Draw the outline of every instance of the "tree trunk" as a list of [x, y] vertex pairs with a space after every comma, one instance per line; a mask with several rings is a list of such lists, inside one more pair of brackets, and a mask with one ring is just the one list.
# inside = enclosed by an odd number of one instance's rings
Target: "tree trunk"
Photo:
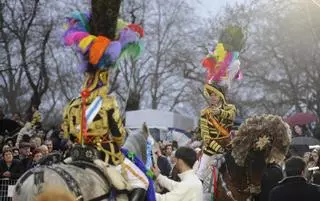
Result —
[[91, 34], [96, 35], [100, 35], [108, 37], [110, 40], [114, 40], [117, 22], [121, 1], [119, 0], [92, 0], [92, 15], [90, 23], [90, 25], [91, 31], [90, 29]]
[[140, 101], [141, 97], [139, 93], [138, 92], [134, 92], [130, 90], [129, 95], [129, 96], [126, 107], [125, 111], [129, 111], [138, 110], [140, 109]]

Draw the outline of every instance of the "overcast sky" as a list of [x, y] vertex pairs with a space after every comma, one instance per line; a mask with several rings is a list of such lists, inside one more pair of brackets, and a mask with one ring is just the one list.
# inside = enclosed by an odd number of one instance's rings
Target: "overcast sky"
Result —
[[238, 2], [242, 2], [245, 0], [188, 0], [191, 4], [195, 3], [197, 10], [197, 14], [200, 15], [207, 16], [211, 14], [209, 13], [216, 13], [220, 11], [220, 9], [228, 3], [232, 4], [233, 3]]

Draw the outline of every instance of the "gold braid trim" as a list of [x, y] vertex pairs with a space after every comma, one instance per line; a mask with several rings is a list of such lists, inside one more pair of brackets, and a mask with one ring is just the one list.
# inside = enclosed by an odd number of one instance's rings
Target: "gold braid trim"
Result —
[[124, 163], [122, 163], [123, 167], [129, 171], [130, 172], [141, 181], [147, 186], [149, 185], [148, 181], [147, 181], [141, 176], [137, 173], [129, 166]]
[[114, 165], [118, 165], [122, 163], [124, 161], [124, 157], [122, 153], [119, 151], [120, 152], [116, 152], [113, 144], [111, 143], [109, 143], [110, 147], [111, 150], [109, 151], [103, 148], [103, 147], [100, 142], [95, 144], [97, 148], [99, 152], [100, 151], [104, 152], [105, 156], [104, 162], [105, 161], [107, 164], [109, 160], [109, 157], [111, 157], [111, 159]]

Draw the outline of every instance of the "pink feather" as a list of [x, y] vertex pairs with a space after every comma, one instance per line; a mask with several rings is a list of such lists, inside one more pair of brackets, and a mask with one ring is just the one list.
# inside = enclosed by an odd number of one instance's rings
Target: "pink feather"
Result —
[[218, 73], [213, 76], [210, 80], [211, 81], [219, 81], [217, 82], [221, 81], [221, 78], [226, 75], [226, 70], [227, 72], [228, 67], [230, 64], [232, 57], [232, 55], [229, 51], [227, 55], [224, 60], [224, 61], [221, 62], [216, 65], [220, 65], [220, 67]]
[[64, 38], [65, 45], [70, 46], [74, 45], [74, 44], [78, 45], [79, 42], [84, 38], [90, 34], [86, 32], [76, 31], [77, 32], [72, 32], [66, 35]]

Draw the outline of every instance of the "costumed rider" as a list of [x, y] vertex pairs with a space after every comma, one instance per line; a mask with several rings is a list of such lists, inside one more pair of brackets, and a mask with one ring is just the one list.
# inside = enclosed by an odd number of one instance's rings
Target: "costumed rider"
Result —
[[[89, 33], [89, 27], [90, 15], [78, 12], [73, 12], [67, 19], [67, 30], [64, 35], [64, 41], [67, 46], [76, 46], [83, 56], [84, 63], [79, 70], [85, 74], [86, 79], [82, 87], [81, 97], [75, 99], [70, 102], [65, 109], [64, 114], [64, 118], [63, 129], [66, 137], [74, 137], [80, 143], [89, 146], [94, 146], [102, 155], [103, 164], [100, 160], [94, 160], [95, 163], [104, 169], [106, 175], [118, 190], [129, 190], [128, 199], [132, 201], [148, 200], [153, 201], [151, 193], [153, 188], [152, 181], [146, 175], [146, 170], [139, 168], [130, 160], [125, 156], [129, 153], [121, 149], [124, 143], [126, 135], [126, 131], [123, 125], [119, 108], [115, 97], [107, 95], [109, 87], [108, 79], [111, 69], [116, 67], [118, 62], [125, 58], [129, 57], [135, 59], [138, 57], [142, 49], [140, 40], [144, 34], [143, 30], [139, 25], [126, 23], [118, 19], [115, 40], [112, 41], [105, 36], [94, 36]], [[122, 195], [117, 196], [118, 201]], [[155, 196], [153, 191], [153, 198]]]
[[202, 62], [203, 67], [207, 68], [207, 82], [204, 87], [204, 94], [202, 94], [208, 105], [205, 109], [201, 110], [199, 125], [201, 135], [204, 145], [203, 152], [197, 174], [202, 182], [206, 178], [210, 161], [215, 158], [217, 161], [217, 166], [222, 163], [223, 158], [222, 155], [225, 151], [226, 146], [230, 143], [230, 133], [236, 114], [236, 106], [228, 103], [225, 95], [231, 86], [231, 82], [235, 79], [240, 79], [241, 75], [239, 57], [239, 51], [242, 47], [243, 35], [242, 30], [237, 27], [229, 26], [223, 33], [219, 41], [213, 51], [209, 51], [209, 53]]

